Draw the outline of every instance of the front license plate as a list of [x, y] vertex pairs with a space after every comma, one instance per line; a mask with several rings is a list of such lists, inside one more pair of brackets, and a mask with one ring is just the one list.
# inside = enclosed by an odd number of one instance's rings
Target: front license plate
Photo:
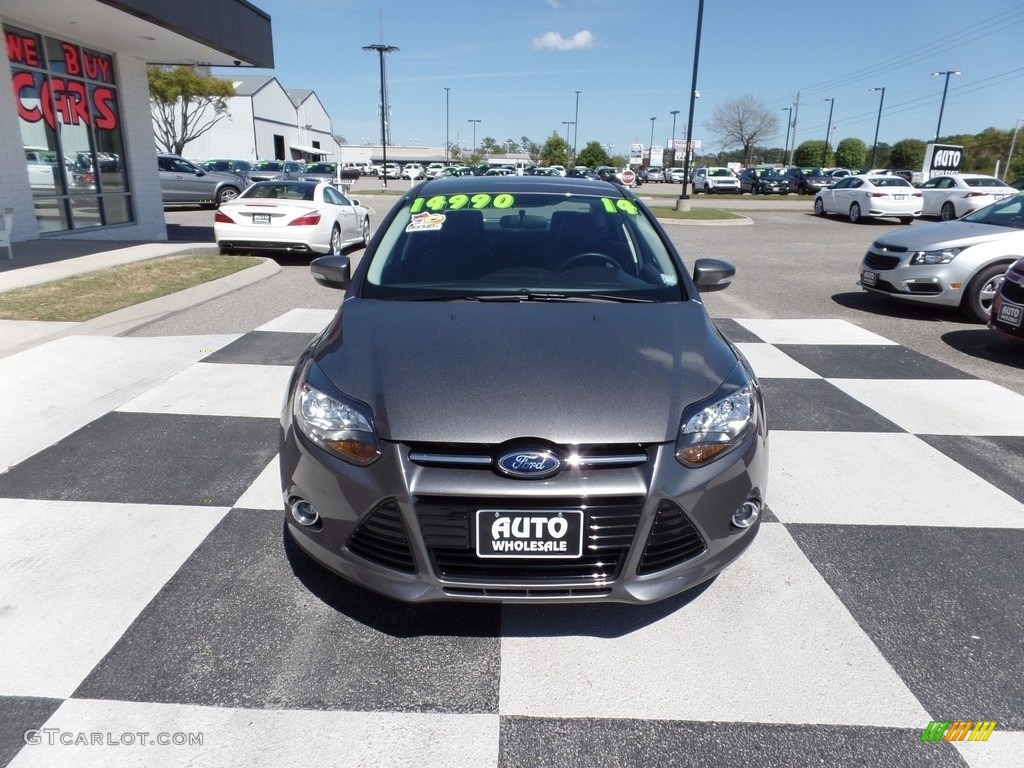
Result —
[[262, 214], [258, 213], [252, 215], [252, 222], [255, 224], [270, 224], [271, 219], [270, 214]]
[[1006, 323], [1015, 327], [1020, 327], [1024, 314], [1024, 307], [1019, 306], [1007, 303], [1004, 300], [1000, 307], [998, 318], [999, 321]]
[[492, 510], [477, 510], [476, 527], [476, 555], [481, 558], [579, 558], [582, 554], [583, 526], [583, 510]]
[[876, 285], [877, 281], [878, 274], [874, 272], [865, 270], [861, 274], [861, 281], [863, 285], [868, 286], [872, 286]]

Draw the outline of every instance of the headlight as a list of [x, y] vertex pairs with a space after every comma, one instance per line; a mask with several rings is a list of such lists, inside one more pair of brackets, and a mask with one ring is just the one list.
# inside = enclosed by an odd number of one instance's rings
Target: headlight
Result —
[[688, 407], [683, 414], [676, 450], [676, 458], [685, 465], [694, 466], [703, 464], [735, 448], [755, 426], [757, 414], [756, 394], [754, 385], [742, 363], [738, 362], [717, 392], [707, 400]]
[[306, 437], [322, 448], [350, 463], [362, 466], [369, 465], [379, 457], [381, 452], [370, 413], [366, 406], [353, 400], [344, 400], [330, 396], [306, 383], [302, 383], [294, 399], [294, 414], [297, 426]]
[[931, 251], [918, 251], [914, 253], [910, 261], [910, 265], [930, 265], [950, 263], [958, 254], [962, 252], [966, 248], [947, 248]]

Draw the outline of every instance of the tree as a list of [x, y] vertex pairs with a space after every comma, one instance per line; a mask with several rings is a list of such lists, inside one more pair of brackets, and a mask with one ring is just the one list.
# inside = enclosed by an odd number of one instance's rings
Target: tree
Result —
[[600, 166], [604, 166], [611, 165], [611, 159], [600, 143], [596, 141], [591, 141], [580, 151], [576, 161], [577, 165], [581, 165], [593, 168]]
[[719, 139], [723, 147], [739, 146], [742, 150], [743, 162], [750, 165], [753, 148], [758, 140], [777, 133], [779, 124], [778, 116], [759, 98], [751, 93], [720, 104], [715, 108], [710, 119], [706, 124], [706, 128]]
[[226, 99], [236, 94], [230, 81], [202, 73], [194, 67], [181, 65], [175, 67], [149, 66], [147, 70], [155, 136], [159, 147], [164, 151], [180, 155], [187, 144], [209, 131], [222, 119], [228, 115]]
[[924, 141], [915, 139], [904, 139], [893, 145], [890, 156], [890, 167], [904, 169], [919, 169], [923, 167], [926, 145]]
[[857, 138], [848, 138], [840, 141], [836, 149], [834, 162], [840, 167], [852, 169], [860, 168], [864, 166], [867, 150], [865, 143], [861, 140]]
[[809, 140], [801, 143], [793, 152], [793, 160], [794, 164], [799, 166], [818, 167], [828, 165], [828, 160], [831, 153], [830, 148], [826, 142], [822, 140]]
[[498, 144], [493, 137], [488, 136], [483, 138], [480, 144], [480, 151], [484, 154], [496, 154], [504, 151], [502, 145]]
[[542, 147], [540, 155], [540, 161], [543, 166], [560, 165], [565, 166], [568, 162], [568, 146], [564, 138], [559, 135], [557, 131], [553, 131]]

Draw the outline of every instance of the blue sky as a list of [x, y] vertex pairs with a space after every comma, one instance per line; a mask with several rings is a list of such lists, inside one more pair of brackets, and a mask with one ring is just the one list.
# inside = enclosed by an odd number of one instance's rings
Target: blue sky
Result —
[[[354, 144], [379, 143], [379, 58], [361, 46], [382, 42], [401, 48], [386, 57], [393, 144], [443, 147], [447, 127], [452, 141], [472, 146], [474, 118], [478, 144], [486, 135], [500, 141], [526, 136], [540, 144], [555, 131], [582, 146], [594, 139], [625, 155], [631, 142], [650, 144], [653, 122], [654, 144], [665, 144], [672, 132], [672, 110], [676, 110], [676, 138], [684, 138], [693, 60], [698, 0], [519, 0], [514, 4], [483, 0], [449, 0], [427, 4], [405, 0], [251, 0], [272, 17], [276, 69], [252, 71], [275, 75], [284, 87], [314, 89], [331, 116], [335, 132]], [[989, 127], [1011, 130], [1024, 113], [1024, 1], [996, 0], [971, 5], [960, 0], [814, 0], [705, 0], [693, 137], [704, 141], [704, 152], [722, 148], [703, 126], [717, 104], [750, 93], [779, 114], [779, 133], [768, 143], [781, 147], [785, 139], [787, 111], [800, 91], [796, 140], [825, 139], [832, 98], [833, 144], [849, 136], [872, 142], [881, 94], [871, 87], [886, 87], [879, 139], [890, 144], [904, 138], [932, 139], [936, 129], [945, 78], [930, 73], [957, 69], [963, 74], [950, 77], [941, 133], [977, 133]], [[562, 124], [576, 119], [576, 91], [580, 91], [577, 127]]]

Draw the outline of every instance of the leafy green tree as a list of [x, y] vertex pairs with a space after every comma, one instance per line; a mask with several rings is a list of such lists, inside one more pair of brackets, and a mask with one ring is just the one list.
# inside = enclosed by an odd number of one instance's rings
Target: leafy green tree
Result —
[[793, 152], [793, 161], [795, 165], [802, 166], [814, 166], [819, 167], [828, 165], [831, 152], [830, 148], [826, 142], [821, 140], [808, 140], [800, 144]]
[[835, 152], [835, 162], [837, 166], [850, 169], [860, 168], [864, 166], [867, 152], [867, 148], [864, 142], [857, 138], [848, 138], [840, 141]]
[[487, 136], [482, 139], [480, 144], [479, 151], [484, 154], [496, 154], [504, 151], [502, 145], [498, 144], [494, 138]]
[[914, 139], [904, 139], [893, 145], [889, 161], [890, 167], [902, 169], [922, 169], [926, 145], [925, 141]]
[[154, 131], [158, 146], [163, 151], [182, 154], [185, 146], [210, 130], [229, 113], [226, 99], [236, 93], [230, 81], [203, 73], [195, 67], [181, 65], [173, 67], [157, 66], [147, 67], [148, 80]]
[[568, 146], [564, 138], [559, 135], [557, 131], [553, 131], [541, 148], [540, 157], [540, 164], [545, 166], [556, 165], [566, 166], [568, 162]]
[[605, 165], [611, 165], [611, 159], [600, 143], [596, 141], [591, 141], [580, 151], [575, 164], [594, 168]]

